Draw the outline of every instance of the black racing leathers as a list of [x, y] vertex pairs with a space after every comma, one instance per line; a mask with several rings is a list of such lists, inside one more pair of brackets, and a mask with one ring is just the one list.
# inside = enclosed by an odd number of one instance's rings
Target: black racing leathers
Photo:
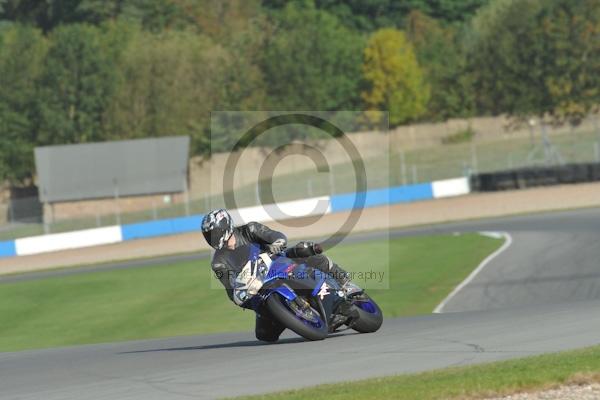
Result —
[[[259, 245], [262, 251], [269, 251], [269, 246], [277, 241], [283, 241], [287, 245], [287, 238], [283, 233], [273, 230], [257, 222], [251, 222], [245, 225], [234, 228], [233, 234], [235, 235], [236, 243], [235, 249], [231, 250], [226, 247], [215, 252], [212, 262], [212, 270], [223, 285], [230, 300], [233, 301], [233, 290], [235, 279], [249, 259], [250, 255], [251, 244]], [[296, 261], [304, 263], [309, 266], [331, 274], [342, 284], [349, 279], [346, 272], [339, 267], [323, 254], [314, 254], [307, 257], [295, 257], [299, 253], [290, 252], [290, 256]], [[267, 310], [257, 313], [256, 322], [256, 336], [259, 340], [276, 341], [284, 328], [276, 321], [271, 318]]]
[[225, 247], [215, 252], [212, 262], [212, 269], [216, 276], [221, 282], [225, 288], [229, 299], [233, 301], [233, 288], [235, 279], [249, 259], [251, 244], [259, 245], [263, 251], [267, 251], [269, 245], [279, 240], [283, 240], [286, 244], [287, 238], [283, 233], [272, 230], [266, 226], [256, 222], [251, 222], [247, 224], [240, 226], [234, 228], [233, 235], [235, 235], [236, 243], [235, 249], [231, 250]]

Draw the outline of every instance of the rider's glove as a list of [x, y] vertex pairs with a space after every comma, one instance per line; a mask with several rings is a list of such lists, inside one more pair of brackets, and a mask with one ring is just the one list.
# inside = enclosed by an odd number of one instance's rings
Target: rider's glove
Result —
[[277, 239], [276, 241], [271, 244], [266, 246], [268, 250], [271, 254], [278, 254], [285, 250], [286, 246], [286, 241], [283, 239]]

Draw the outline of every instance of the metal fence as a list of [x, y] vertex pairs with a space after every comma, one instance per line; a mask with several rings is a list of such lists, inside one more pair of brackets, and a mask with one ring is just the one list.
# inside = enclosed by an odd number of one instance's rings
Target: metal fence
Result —
[[[600, 128], [575, 129], [565, 134], [554, 134], [551, 127], [536, 127], [530, 137], [507, 138], [486, 142], [466, 142], [405, 151], [401, 149], [380, 149], [387, 157], [376, 157], [363, 161], [369, 165], [369, 169], [379, 171], [375, 176], [370, 176], [367, 182], [368, 188], [372, 188], [432, 181], [470, 175], [474, 173], [499, 171], [527, 166], [578, 163], [600, 162]], [[8, 204], [0, 204], [0, 241], [26, 236], [161, 219], [203, 213], [210, 208], [222, 206], [222, 196], [191, 196], [186, 187], [184, 192], [168, 199], [159, 197], [155, 198], [141, 211], [125, 212], [119, 205], [120, 199], [115, 199], [114, 207], [94, 210], [91, 214], [76, 218], [44, 220], [42, 207], [37, 197], [13, 199]], [[327, 173], [318, 173], [313, 169], [306, 169], [284, 176], [275, 177], [271, 183], [277, 201], [281, 201], [355, 191], [356, 186], [351, 164], [337, 164]], [[236, 203], [241, 207], [261, 204], [261, 184], [250, 184], [235, 190]]]

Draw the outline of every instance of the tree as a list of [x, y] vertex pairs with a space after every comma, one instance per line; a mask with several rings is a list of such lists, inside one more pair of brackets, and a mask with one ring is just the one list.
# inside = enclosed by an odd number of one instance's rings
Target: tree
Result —
[[418, 62], [422, 67], [427, 81], [431, 88], [431, 95], [426, 116], [431, 119], [443, 120], [453, 117], [464, 117], [470, 115], [473, 110], [473, 104], [472, 81], [470, 75], [466, 74], [466, 56], [462, 42], [462, 37], [454, 26], [443, 26], [435, 19], [431, 18], [419, 11], [412, 11], [407, 18], [407, 36], [414, 46]]
[[37, 139], [35, 127], [35, 110], [34, 103], [37, 93], [35, 83], [42, 72], [43, 62], [47, 48], [46, 41], [39, 30], [16, 24], [0, 30], [0, 180], [8, 179], [14, 183], [24, 183], [32, 177], [33, 165], [33, 148]]
[[50, 37], [50, 46], [46, 60], [44, 72], [39, 81], [39, 109], [41, 120], [38, 128], [40, 142], [44, 144], [60, 144], [99, 141], [104, 139], [105, 120], [104, 115], [119, 81], [118, 73], [114, 67], [117, 51], [115, 39], [99, 28], [84, 24], [70, 24], [55, 29]]
[[496, 114], [504, 112], [520, 117], [531, 115], [551, 115], [555, 123], [569, 122], [576, 123], [600, 103], [600, 76], [597, 72], [600, 67], [600, 5], [597, 1], [585, 0], [574, 2], [566, 0], [499, 0], [482, 9], [473, 21], [473, 35], [470, 46], [470, 70], [474, 77], [478, 94], [477, 103], [480, 112], [490, 112]]
[[535, 33], [547, 47], [552, 56], [552, 62], [545, 62], [540, 65], [545, 77], [544, 81], [548, 92], [552, 99], [550, 108], [546, 111], [551, 113], [555, 121], [576, 124], [591, 111], [598, 108], [600, 100], [600, 3], [592, 0], [584, 0], [575, 2], [563, 0], [553, 0], [546, 3], [538, 16]]
[[123, 74], [123, 80], [111, 103], [106, 119], [109, 123], [108, 128], [108, 137], [113, 139], [122, 138], [154, 137], [172, 135], [191, 135], [193, 142], [193, 151], [197, 153], [205, 151], [210, 114], [211, 110], [218, 109], [224, 98], [223, 70], [228, 70], [230, 63], [227, 51], [206, 37], [190, 32], [175, 31], [156, 34], [138, 31], [129, 42], [125, 56], [117, 67]]
[[369, 86], [368, 90], [363, 92], [362, 96], [368, 108], [373, 109], [384, 109], [389, 111], [389, 120], [391, 125], [396, 125], [414, 120], [425, 113], [429, 95], [429, 88], [424, 80], [422, 72], [417, 62], [412, 46], [408, 41], [404, 33], [394, 29], [388, 28], [377, 31], [372, 35], [364, 52], [363, 75]]
[[325, 12], [312, 8], [302, 9], [294, 5], [290, 5], [277, 15], [274, 22], [276, 29], [266, 41], [262, 66], [267, 82], [268, 105], [271, 109], [290, 110], [304, 109], [319, 110], [329, 110], [352, 109], [359, 103], [357, 94], [360, 81], [360, 58], [363, 45], [362, 37], [342, 26], [336, 18]]
[[260, 68], [260, 61], [263, 54], [265, 38], [271, 27], [265, 16], [258, 0], [232, 1], [217, 2], [210, 0], [186, 0], [191, 3], [187, 9], [190, 17], [195, 20], [199, 33], [207, 36], [215, 43], [226, 49], [228, 62], [221, 71], [224, 95], [219, 104], [219, 109], [240, 110], [255, 110], [264, 108], [265, 94], [265, 86], [262, 72]]
[[[334, 15], [347, 26], [360, 31], [372, 32], [380, 28], [389, 27], [402, 27], [408, 14], [413, 10], [417, 10], [442, 22], [450, 23], [468, 21], [477, 9], [489, 2], [489, 0], [405, 0], [401, 1], [395, 0], [316, 0], [312, 1], [302, 0], [291, 0], [296, 4], [302, 6], [315, 6]], [[289, 4], [290, 0], [263, 0], [264, 6], [269, 9], [280, 9]]]
[[28, 0], [0, 0], [2, 3], [0, 7], [0, 20], [5, 20], [29, 24], [33, 24], [46, 32], [50, 30], [61, 23], [72, 21], [76, 13], [76, 9], [81, 0], [65, 0], [61, 1], [53, 0], [46, 1]]

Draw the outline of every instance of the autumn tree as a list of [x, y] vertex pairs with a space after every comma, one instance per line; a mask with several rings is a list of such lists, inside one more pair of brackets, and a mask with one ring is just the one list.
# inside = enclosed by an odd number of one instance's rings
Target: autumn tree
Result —
[[362, 93], [363, 99], [369, 109], [383, 109], [389, 111], [389, 120], [391, 125], [397, 125], [414, 120], [425, 113], [427, 103], [429, 99], [429, 90], [415, 56], [413, 48], [404, 33], [395, 29], [387, 28], [375, 32], [369, 40], [364, 52], [363, 72], [364, 78], [368, 85], [368, 89]]

